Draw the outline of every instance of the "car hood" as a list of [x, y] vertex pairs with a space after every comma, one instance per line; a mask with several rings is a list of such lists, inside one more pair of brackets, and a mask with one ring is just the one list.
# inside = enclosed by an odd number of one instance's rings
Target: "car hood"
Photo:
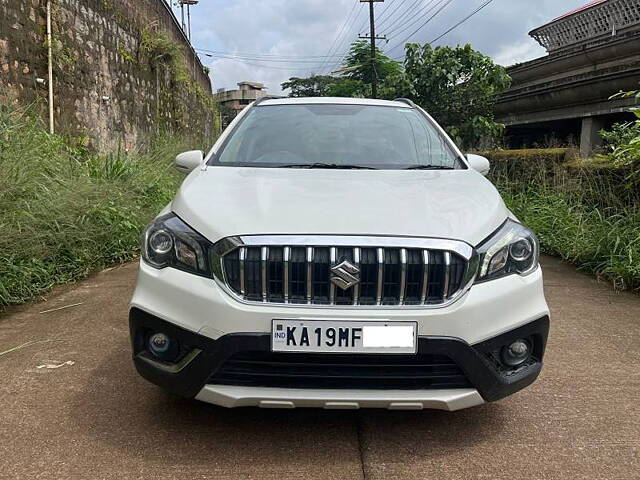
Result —
[[474, 170], [428, 171], [290, 169], [210, 167], [191, 173], [184, 182], [171, 206], [172, 211], [213, 243], [227, 236], [258, 234], [310, 234], [414, 236], [463, 240], [472, 245], [477, 245], [505, 221], [509, 213], [496, 189], [488, 180]]

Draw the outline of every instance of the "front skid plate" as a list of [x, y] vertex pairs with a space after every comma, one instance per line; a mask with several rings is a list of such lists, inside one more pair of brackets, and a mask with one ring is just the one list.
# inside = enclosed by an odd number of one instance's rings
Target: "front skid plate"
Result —
[[412, 410], [433, 409], [453, 411], [480, 405], [486, 403], [476, 389], [410, 390], [354, 390], [269, 388], [217, 385], [205, 385], [196, 397], [197, 400], [229, 408], [250, 406], [266, 408], [288, 408], [307, 407], [333, 409], [379, 408], [394, 410]]

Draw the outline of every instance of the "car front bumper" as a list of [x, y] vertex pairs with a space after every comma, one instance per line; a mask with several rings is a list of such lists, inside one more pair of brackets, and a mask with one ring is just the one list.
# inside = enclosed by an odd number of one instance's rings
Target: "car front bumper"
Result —
[[[454, 410], [500, 399], [525, 387], [534, 381], [540, 373], [549, 326], [548, 309], [544, 296], [540, 269], [525, 277], [513, 276], [475, 285], [455, 303], [444, 308], [316, 308], [312, 306], [252, 305], [242, 303], [229, 296], [215, 281], [169, 268], [157, 270], [141, 262], [137, 286], [131, 303], [130, 324], [134, 362], [139, 373], [148, 380], [176, 394], [230, 407], [238, 406], [351, 408], [372, 407], [399, 409], [433, 408]], [[219, 384], [213, 377], [233, 355], [249, 351], [265, 355], [270, 354], [270, 335], [272, 319], [293, 319], [375, 321], [415, 321], [418, 326], [418, 355], [438, 355], [449, 358], [463, 374], [466, 382], [454, 388], [344, 388], [315, 388], [310, 384], [298, 389], [293, 385], [266, 385]], [[504, 371], [491, 352], [523, 336], [534, 338], [534, 361], [514, 372]], [[145, 337], [150, 332], [162, 332], [179, 340], [183, 351], [174, 365], [158, 361], [146, 350]]]
[[[546, 316], [493, 338], [472, 346], [462, 340], [454, 338], [419, 336], [418, 341], [418, 355], [434, 355], [438, 358], [447, 357], [459, 368], [468, 384], [468, 388], [401, 389], [323, 388], [290, 388], [272, 388], [268, 384], [252, 386], [217, 384], [216, 375], [234, 355], [245, 352], [256, 352], [267, 355], [270, 351], [270, 333], [246, 333], [225, 335], [216, 340], [188, 331], [135, 308], [130, 311], [130, 327], [135, 367], [144, 378], [176, 394], [228, 407], [253, 406], [276, 408], [312, 407], [333, 408], [353, 408], [370, 407], [394, 409], [416, 409], [429, 408], [451, 410], [466, 408], [505, 397], [531, 384], [540, 373], [550, 321]], [[491, 354], [518, 338], [533, 338], [533, 360], [516, 371], [505, 371]], [[162, 332], [179, 342], [182, 350], [181, 356], [173, 363], [161, 362], [147, 351], [145, 339], [153, 332]], [[263, 377], [270, 381], [275, 380], [272, 375]], [[281, 360], [289, 354], [277, 354]]]

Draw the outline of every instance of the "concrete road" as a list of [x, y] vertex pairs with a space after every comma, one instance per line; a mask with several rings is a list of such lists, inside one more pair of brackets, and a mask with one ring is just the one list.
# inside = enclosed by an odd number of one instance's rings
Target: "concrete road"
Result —
[[[314, 410], [279, 411], [251, 409], [229, 410], [172, 397], [138, 377], [131, 364], [127, 332], [127, 305], [135, 280], [136, 264], [101, 273], [73, 287], [55, 291], [46, 302], [24, 307], [0, 318], [0, 352], [30, 342], [36, 342], [0, 356], [0, 478], [15, 479], [202, 479], [314, 479], [504, 479], [640, 479], [640, 296], [618, 293], [556, 260], [545, 258], [546, 290], [552, 313], [552, 326], [545, 368], [537, 383], [509, 399], [461, 412], [398, 412], [376, 411], [342, 412]], [[78, 303], [82, 304], [45, 314], [40, 312]]]

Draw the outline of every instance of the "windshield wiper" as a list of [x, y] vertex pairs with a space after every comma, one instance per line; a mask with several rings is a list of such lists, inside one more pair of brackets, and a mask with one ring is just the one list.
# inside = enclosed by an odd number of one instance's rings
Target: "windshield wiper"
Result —
[[418, 166], [413, 166], [405, 168], [404, 170], [454, 170], [457, 168], [448, 166], [440, 165], [416, 165]]
[[320, 163], [313, 163], [309, 164], [297, 164], [281, 165], [276, 168], [295, 168], [318, 169], [357, 169], [374, 170], [378, 170], [375, 168], [366, 166], [356, 165], [342, 164]]

